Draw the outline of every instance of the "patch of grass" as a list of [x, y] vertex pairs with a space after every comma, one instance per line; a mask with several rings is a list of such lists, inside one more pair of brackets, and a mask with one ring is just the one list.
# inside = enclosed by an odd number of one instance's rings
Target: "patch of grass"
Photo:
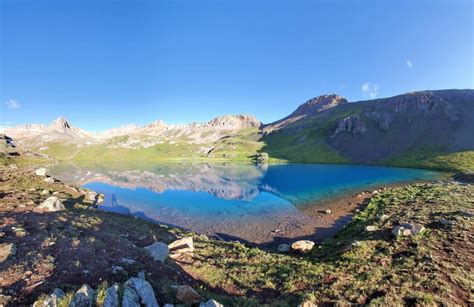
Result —
[[437, 170], [466, 172], [474, 170], [474, 151], [466, 151], [451, 153], [447, 153], [439, 148], [432, 149], [428, 148], [424, 148], [404, 153], [386, 160], [381, 163], [388, 166], [394, 166], [418, 168], [437, 169]]

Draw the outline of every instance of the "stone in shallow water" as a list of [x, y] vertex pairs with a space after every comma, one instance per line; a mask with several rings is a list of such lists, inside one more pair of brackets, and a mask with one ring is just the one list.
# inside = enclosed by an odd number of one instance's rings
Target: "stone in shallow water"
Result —
[[299, 240], [301, 241], [297, 241], [292, 244], [291, 247], [293, 250], [298, 251], [302, 253], [306, 253], [308, 252], [314, 247], [315, 243], [311, 241], [307, 240]]
[[168, 257], [169, 251], [168, 245], [162, 242], [154, 242], [154, 243], [148, 246], [144, 247], [150, 254], [156, 262], [157, 261], [164, 262], [167, 257]]

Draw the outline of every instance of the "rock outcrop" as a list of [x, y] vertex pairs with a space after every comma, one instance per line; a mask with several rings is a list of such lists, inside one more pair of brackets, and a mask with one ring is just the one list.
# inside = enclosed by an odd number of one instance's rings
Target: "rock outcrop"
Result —
[[65, 210], [65, 206], [59, 198], [55, 196], [51, 196], [44, 201], [38, 206], [35, 209], [35, 211], [50, 212], [55, 212]]
[[332, 136], [330, 137], [332, 138], [336, 137], [339, 133], [345, 132], [349, 133], [353, 135], [357, 134], [361, 134], [367, 131], [367, 128], [365, 124], [361, 119], [360, 117], [356, 115], [357, 116], [352, 116], [346, 117], [340, 120], [339, 121], [337, 126]]
[[291, 246], [292, 250], [302, 253], [307, 253], [310, 251], [311, 251], [315, 244], [314, 242], [307, 240], [301, 240], [294, 242]]

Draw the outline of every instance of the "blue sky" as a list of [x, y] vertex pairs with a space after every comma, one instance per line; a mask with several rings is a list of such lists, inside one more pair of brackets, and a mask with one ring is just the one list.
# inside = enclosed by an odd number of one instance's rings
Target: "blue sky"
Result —
[[77, 126], [95, 131], [129, 123], [145, 124], [159, 118], [168, 123], [183, 123], [208, 120], [218, 115], [246, 113], [254, 114], [264, 122], [271, 122], [285, 116], [306, 100], [322, 94], [337, 93], [353, 101], [394, 95], [414, 90], [456, 88], [474, 88], [474, 72], [473, 1], [258, 1], [205, 1], [191, 0], [158, 1], [47, 1], [1, 0], [0, 51], [0, 97], [1, 107], [0, 126], [31, 122], [47, 123], [62, 114]]

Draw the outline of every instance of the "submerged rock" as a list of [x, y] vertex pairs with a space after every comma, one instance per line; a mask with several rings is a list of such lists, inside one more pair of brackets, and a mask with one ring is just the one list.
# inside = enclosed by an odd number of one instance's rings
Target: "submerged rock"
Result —
[[85, 284], [75, 293], [75, 294], [70, 304], [69, 303], [69, 307], [88, 307], [92, 306], [92, 302], [94, 297], [94, 291], [89, 285]]
[[148, 246], [144, 247], [150, 254], [156, 262], [157, 261], [164, 262], [166, 258], [167, 258], [169, 253], [169, 249], [168, 245], [162, 242], [154, 242], [154, 243]]
[[315, 243], [311, 241], [307, 240], [301, 240], [294, 242], [291, 246], [291, 248], [296, 251], [303, 253], [307, 253], [308, 252], [314, 247]]
[[157, 307], [159, 306], [157, 301], [152, 287], [149, 282], [145, 280], [140, 278], [133, 277], [129, 279], [128, 279], [125, 285], [130, 287], [134, 289], [140, 299], [142, 304], [147, 307]]
[[191, 304], [201, 302], [204, 298], [191, 287], [187, 285], [181, 285], [183, 286], [179, 286], [177, 290], [176, 297], [178, 300], [187, 304]]
[[58, 197], [54, 196], [52, 196], [48, 198], [38, 206], [34, 209], [36, 210], [48, 212], [53, 212], [65, 210], [65, 208], [64, 204], [60, 201]]

